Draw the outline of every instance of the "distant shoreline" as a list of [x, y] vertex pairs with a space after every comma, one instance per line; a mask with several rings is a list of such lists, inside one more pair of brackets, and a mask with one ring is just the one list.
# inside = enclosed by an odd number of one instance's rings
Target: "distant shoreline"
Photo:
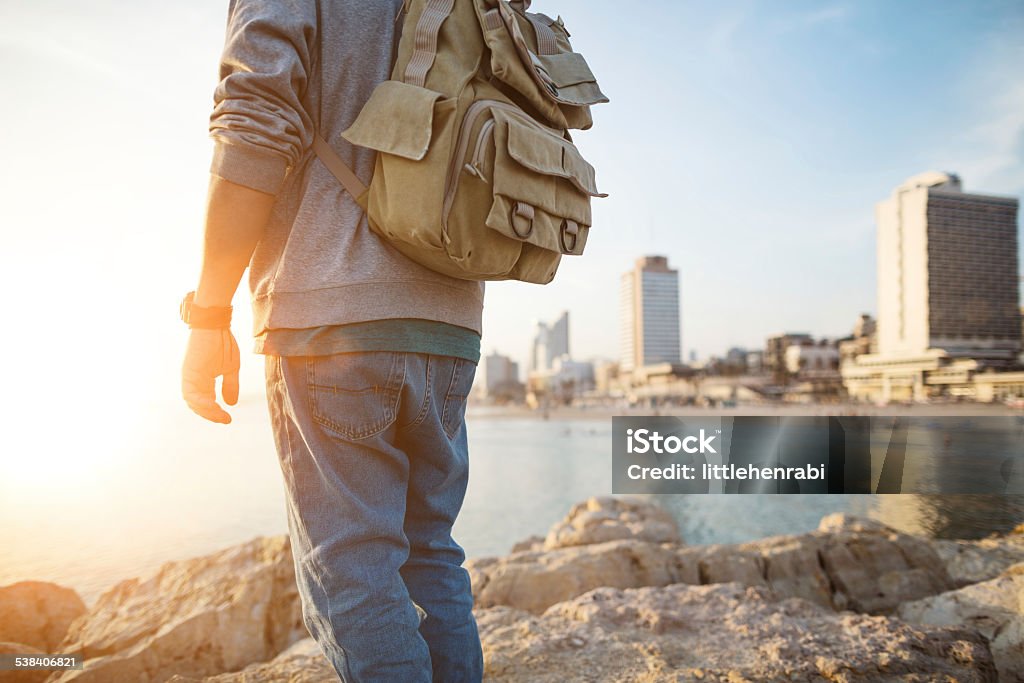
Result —
[[575, 420], [605, 420], [615, 416], [741, 416], [746, 415], [769, 416], [933, 416], [1019, 416], [1024, 418], [1024, 412], [999, 403], [965, 403], [950, 404], [923, 404], [879, 406], [853, 403], [800, 405], [792, 404], [748, 404], [725, 408], [681, 407], [667, 407], [656, 410], [649, 408], [620, 408], [608, 406], [600, 406], [587, 408], [560, 406], [549, 408], [546, 416], [544, 411], [531, 409], [525, 406], [512, 406], [470, 405], [467, 412], [468, 420], [498, 419]]

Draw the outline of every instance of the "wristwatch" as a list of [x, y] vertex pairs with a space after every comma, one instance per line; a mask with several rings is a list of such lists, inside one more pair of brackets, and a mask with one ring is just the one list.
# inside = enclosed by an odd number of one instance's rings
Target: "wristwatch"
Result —
[[180, 318], [192, 329], [224, 329], [230, 327], [232, 306], [220, 307], [201, 307], [194, 304], [195, 291], [190, 291], [185, 296], [180, 305]]

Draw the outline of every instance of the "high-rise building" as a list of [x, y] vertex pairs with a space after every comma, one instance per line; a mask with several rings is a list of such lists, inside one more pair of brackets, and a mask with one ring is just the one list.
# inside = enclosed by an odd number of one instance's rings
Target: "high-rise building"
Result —
[[564, 311], [558, 319], [551, 325], [538, 321], [531, 349], [530, 372], [543, 372], [551, 369], [555, 359], [570, 355], [569, 338], [569, 311]]
[[547, 350], [549, 357], [549, 368], [555, 359], [565, 356], [571, 356], [569, 338], [569, 315], [568, 311], [563, 311], [559, 318], [549, 327]]
[[878, 318], [870, 353], [843, 358], [842, 379], [850, 396], [877, 401], [923, 400], [938, 397], [989, 401], [1018, 394], [1018, 386], [1024, 386], [1024, 373], [1015, 371], [1022, 338], [1018, 284], [1017, 198], [964, 192], [958, 175], [931, 171], [909, 178], [875, 208], [878, 227]]
[[479, 375], [477, 379], [478, 392], [484, 399], [506, 391], [519, 383], [519, 366], [512, 359], [497, 352], [493, 352], [482, 358], [479, 368]]
[[621, 276], [620, 300], [620, 368], [624, 371], [631, 371], [642, 366], [664, 363], [681, 364], [681, 342], [678, 270], [669, 268], [667, 256], [646, 256], [637, 260], [634, 268]]
[[1018, 202], [1017, 198], [963, 192], [959, 176], [931, 171], [910, 178], [876, 207], [878, 230], [878, 350], [881, 355], [919, 354], [928, 349], [941, 349], [952, 357], [1013, 359], [1021, 348], [1021, 329], [1019, 308], [1017, 222]]

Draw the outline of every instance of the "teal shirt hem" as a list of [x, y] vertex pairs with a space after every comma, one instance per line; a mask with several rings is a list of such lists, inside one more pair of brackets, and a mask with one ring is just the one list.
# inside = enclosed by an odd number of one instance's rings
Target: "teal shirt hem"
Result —
[[437, 321], [407, 318], [400, 318], [300, 329], [271, 329], [256, 338], [256, 353], [284, 356], [313, 356], [372, 351], [411, 352], [455, 357], [479, 363], [481, 343], [481, 336], [471, 329]]

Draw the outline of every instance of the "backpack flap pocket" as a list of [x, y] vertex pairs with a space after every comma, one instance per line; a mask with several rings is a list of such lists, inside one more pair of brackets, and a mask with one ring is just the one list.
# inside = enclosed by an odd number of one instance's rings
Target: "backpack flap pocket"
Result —
[[594, 76], [581, 54], [572, 52], [563, 52], [549, 55], [537, 55], [538, 67], [550, 82], [550, 87], [560, 101], [581, 105], [589, 105], [608, 101], [601, 91]]
[[589, 231], [589, 226], [580, 224], [570, 219], [562, 219], [531, 204], [497, 195], [486, 221], [487, 226], [493, 228], [507, 237], [528, 243], [550, 252], [571, 255], [582, 255]]
[[475, 4], [484, 39], [490, 53], [490, 71], [496, 79], [516, 90], [541, 115], [553, 124], [564, 127], [586, 129], [592, 124], [588, 106], [608, 101], [582, 56], [573, 51], [563, 24], [544, 15], [517, 11], [505, 0], [476, 0]]
[[433, 131], [434, 105], [442, 97], [441, 93], [399, 81], [388, 80], [378, 85], [352, 125], [341, 135], [350, 143], [416, 161], [422, 160], [428, 151]]
[[442, 250], [441, 227], [424, 217], [440, 215], [445, 176], [435, 172], [447, 162], [448, 150], [445, 143], [452, 130], [457, 99], [443, 97], [441, 93], [399, 81], [386, 81], [378, 84], [352, 126], [341, 135], [350, 143], [377, 151], [374, 175], [364, 204], [371, 228], [396, 245], [413, 250]]
[[[509, 156], [522, 166], [545, 176], [556, 176], [568, 181], [582, 194], [594, 197], [603, 197], [608, 196], [597, 191], [595, 173], [592, 166], [582, 158], [576, 147], [569, 141], [535, 125], [529, 125], [514, 117], [497, 111], [494, 116], [499, 120], [505, 119], [508, 131], [507, 149]], [[585, 205], [589, 208], [589, 199], [585, 199]]]
[[500, 110], [495, 110], [495, 164], [493, 176], [494, 202], [485, 224], [508, 237], [560, 254], [582, 254], [591, 222], [590, 197], [604, 196], [597, 191], [593, 169], [581, 156], [573, 144], [548, 130]]

